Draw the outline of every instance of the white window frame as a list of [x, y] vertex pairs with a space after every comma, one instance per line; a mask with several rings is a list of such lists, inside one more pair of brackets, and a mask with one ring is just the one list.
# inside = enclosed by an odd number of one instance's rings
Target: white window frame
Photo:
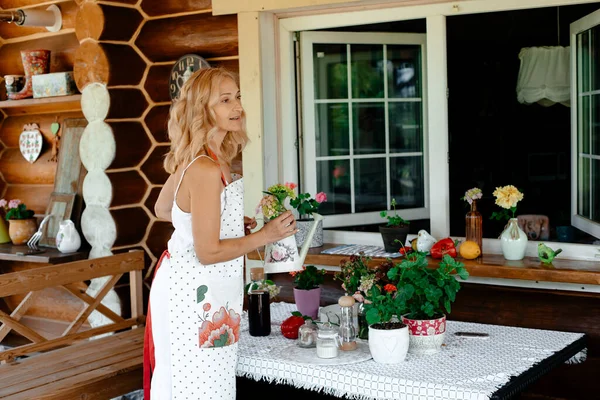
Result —
[[[274, 49], [260, 47], [262, 52], [272, 53], [277, 73], [275, 78], [278, 90], [275, 96], [264, 95], [263, 101], [267, 104], [277, 104], [281, 107], [276, 118], [276, 130], [265, 127], [264, 141], [277, 140], [279, 132], [296, 132], [296, 103], [294, 41], [295, 32], [369, 24], [425, 18], [427, 23], [428, 93], [428, 108], [437, 112], [429, 114], [429, 161], [431, 233], [437, 237], [449, 236], [449, 169], [447, 161], [448, 152], [447, 77], [446, 48], [446, 16], [462, 15], [579, 4], [596, 3], [596, 0], [472, 0], [421, 5], [394, 6], [382, 1], [381, 7], [347, 12], [337, 10], [331, 13], [321, 10], [298, 10], [298, 13], [272, 14], [276, 20], [272, 32], [277, 38]], [[281, 181], [297, 181], [299, 175], [296, 142], [296, 135], [283, 133], [280, 138], [282, 162], [280, 171], [264, 170], [265, 181], [270, 181], [278, 174]], [[554, 243], [561, 246], [564, 258], [587, 260], [600, 259], [597, 246], [566, 243]], [[374, 243], [379, 241], [374, 234], [343, 232], [333, 232], [328, 238], [340, 238], [339, 243], [352, 243], [358, 239], [361, 243]], [[484, 239], [484, 251], [489, 254], [500, 254], [499, 240], [493, 239]], [[537, 241], [529, 241], [526, 256], [537, 257]]]
[[[302, 192], [316, 193], [322, 189], [317, 187], [316, 172], [317, 158], [325, 158], [316, 156], [316, 140], [315, 136], [316, 128], [315, 103], [322, 103], [334, 101], [315, 99], [314, 82], [314, 74], [313, 45], [324, 43], [347, 44], [415, 45], [421, 47], [421, 90], [422, 96], [418, 99], [422, 109], [422, 121], [421, 125], [423, 140], [423, 150], [418, 153], [423, 159], [423, 175], [425, 187], [424, 200], [425, 207], [402, 209], [401, 215], [407, 220], [424, 219], [429, 218], [428, 172], [427, 151], [427, 103], [426, 93], [427, 89], [426, 60], [426, 35], [410, 33], [340, 32], [312, 31], [301, 33], [300, 38], [302, 77], [302, 127], [303, 161], [302, 165], [303, 187]], [[329, 215], [324, 220], [324, 227], [339, 227], [380, 223], [384, 222], [380, 216], [379, 211], [355, 213], [353, 208], [353, 213]], [[371, 155], [355, 155], [350, 144], [350, 175], [353, 182], [353, 170], [352, 161], [358, 158], [373, 158]], [[387, 111], [388, 102], [395, 102], [397, 99], [385, 97], [376, 101], [384, 102]], [[388, 179], [387, 186], [387, 210], [390, 210], [390, 183]], [[342, 99], [334, 102], [347, 102], [351, 114], [352, 99]], [[387, 70], [384, 70], [384, 87], [387, 87]], [[354, 205], [354, 184], [352, 184], [351, 197]], [[386, 150], [385, 158], [396, 155]], [[386, 111], [386, 128], [389, 124]], [[388, 162], [386, 174], [390, 175]], [[381, 158], [381, 154], [377, 154], [376, 158]], [[352, 122], [352, 114], [348, 115]], [[357, 99], [362, 102], [366, 99]]]
[[[572, 225], [591, 235], [600, 238], [600, 224], [587, 218], [579, 214], [578, 206], [579, 200], [579, 174], [578, 163], [582, 156], [578, 151], [579, 137], [578, 127], [579, 117], [578, 100], [579, 92], [577, 84], [577, 79], [581, 71], [577, 69], [578, 64], [577, 43], [577, 36], [578, 34], [596, 26], [600, 25], [600, 8], [599, 10], [584, 17], [572, 23], [570, 28], [571, 68], [571, 98], [576, 100], [571, 101], [571, 130], [572, 134], [571, 149], [571, 154], [573, 162], [571, 182], [571, 203]], [[600, 156], [585, 156], [598, 160]], [[596, 90], [593, 94], [597, 94], [600, 92]]]

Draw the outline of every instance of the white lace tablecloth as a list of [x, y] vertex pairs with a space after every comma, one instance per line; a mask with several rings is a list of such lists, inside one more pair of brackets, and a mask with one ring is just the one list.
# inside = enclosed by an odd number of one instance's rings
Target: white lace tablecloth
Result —
[[[321, 365], [292, 361], [287, 357], [281, 357], [281, 349], [293, 344], [294, 340], [283, 337], [279, 328], [282, 321], [291, 316], [291, 311], [296, 311], [295, 305], [286, 303], [272, 303], [271, 309], [272, 333], [266, 337], [251, 337], [248, 332], [247, 315], [243, 315], [237, 372], [239, 376], [279, 383], [285, 383], [299, 388], [310, 389], [337, 396], [353, 399], [401, 399], [405, 400], [458, 399], [490, 399], [493, 393], [506, 384], [511, 377], [519, 375], [536, 364], [581, 338], [584, 334], [448, 321], [444, 345], [438, 354], [420, 356], [408, 354], [404, 362], [391, 365], [379, 364], [372, 360], [342, 365]], [[458, 331], [485, 332], [489, 334], [488, 339], [455, 337], [454, 333]], [[585, 359], [585, 353], [581, 352], [575, 358], [579, 361]]]

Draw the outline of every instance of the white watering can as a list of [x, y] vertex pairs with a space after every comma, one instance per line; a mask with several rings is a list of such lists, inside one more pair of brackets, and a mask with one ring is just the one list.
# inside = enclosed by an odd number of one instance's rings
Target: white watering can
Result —
[[264, 265], [265, 273], [277, 273], [299, 271], [303, 269], [303, 264], [309, 249], [310, 245], [318, 224], [324, 217], [317, 213], [311, 213], [314, 220], [299, 252], [294, 234], [283, 239], [266, 245], [265, 250]]

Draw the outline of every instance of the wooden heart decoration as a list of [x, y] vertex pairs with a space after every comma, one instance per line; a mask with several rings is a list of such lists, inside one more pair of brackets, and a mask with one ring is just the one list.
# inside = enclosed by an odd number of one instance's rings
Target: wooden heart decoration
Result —
[[20, 150], [23, 156], [28, 162], [32, 163], [36, 161], [40, 154], [42, 149], [43, 138], [36, 124], [28, 124], [30, 125], [25, 125], [24, 130], [21, 134], [19, 140]]

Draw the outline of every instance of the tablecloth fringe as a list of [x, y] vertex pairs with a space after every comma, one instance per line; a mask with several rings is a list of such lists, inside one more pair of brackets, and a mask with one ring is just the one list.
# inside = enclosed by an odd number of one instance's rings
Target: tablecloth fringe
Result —
[[587, 358], [587, 348], [576, 354], [565, 362], [567, 364], [576, 364], [583, 363]]
[[325, 393], [323, 394], [332, 395], [336, 397], [345, 398], [353, 400], [375, 400], [375, 398], [373, 397], [356, 394], [332, 388], [328, 388], [315, 384], [299, 382], [293, 379], [285, 378], [280, 378], [266, 377], [260, 374], [248, 372], [243, 372], [241, 373], [238, 371], [237, 375], [246, 378], [250, 378], [256, 381], [264, 380], [270, 383], [283, 384], [287, 384], [300, 389], [305, 389]]

